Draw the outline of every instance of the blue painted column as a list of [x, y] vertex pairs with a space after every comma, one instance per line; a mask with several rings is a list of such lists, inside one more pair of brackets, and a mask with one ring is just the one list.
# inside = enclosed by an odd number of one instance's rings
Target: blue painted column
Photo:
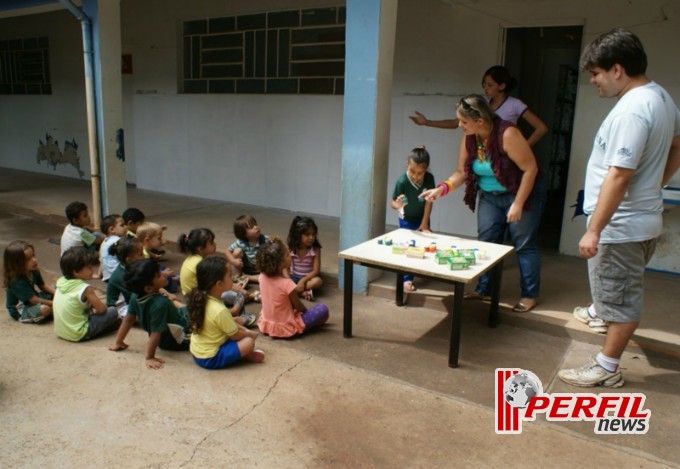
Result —
[[[342, 190], [339, 250], [346, 249], [385, 232], [385, 203], [387, 179], [393, 62], [397, 12], [397, 0], [346, 0], [346, 47], [342, 166]], [[370, 279], [366, 268], [355, 267], [353, 287], [355, 292], [365, 292]], [[339, 261], [339, 286], [343, 289], [344, 260]]]

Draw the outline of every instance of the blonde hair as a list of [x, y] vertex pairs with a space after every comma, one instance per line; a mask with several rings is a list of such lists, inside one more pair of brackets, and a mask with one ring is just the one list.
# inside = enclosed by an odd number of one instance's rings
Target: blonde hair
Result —
[[160, 225], [152, 222], [144, 222], [137, 228], [136, 235], [142, 242], [146, 239], [162, 233], [162, 229]]
[[457, 111], [461, 116], [474, 121], [481, 119], [487, 122], [493, 122], [495, 117], [495, 113], [483, 96], [477, 94], [473, 94], [464, 97], [460, 100], [457, 106]]

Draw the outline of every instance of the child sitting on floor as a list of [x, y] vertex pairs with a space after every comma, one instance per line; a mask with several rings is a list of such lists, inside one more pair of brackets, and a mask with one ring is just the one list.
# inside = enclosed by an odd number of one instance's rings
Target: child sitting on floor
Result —
[[130, 207], [124, 211], [122, 215], [123, 221], [127, 231], [126, 236], [129, 237], [136, 237], [137, 228], [145, 222], [145, 217], [144, 213], [140, 210], [134, 207]]
[[291, 257], [289, 249], [278, 237], [273, 237], [261, 246], [257, 256], [257, 266], [260, 271], [259, 279], [262, 298], [262, 309], [258, 321], [258, 325], [262, 333], [275, 337], [289, 338], [307, 331], [314, 327], [322, 325], [328, 320], [329, 314], [328, 306], [321, 304], [317, 304], [308, 309], [301, 301], [297, 294], [296, 285], [291, 279], [283, 276], [283, 271], [291, 266]]
[[255, 218], [249, 215], [242, 215], [235, 220], [234, 227], [234, 233], [237, 239], [233, 244], [231, 244], [225, 253], [227, 258], [234, 268], [234, 274], [237, 279], [242, 275], [247, 276], [249, 283], [258, 283], [259, 273], [256, 264], [256, 257], [261, 245], [267, 241], [268, 237], [262, 234]]
[[314, 299], [313, 289], [318, 289], [324, 284], [320, 276], [321, 254], [321, 245], [318, 239], [318, 228], [313, 219], [308, 217], [296, 216], [292, 222], [289, 232], [287, 241], [288, 247], [291, 253], [292, 263], [288, 273], [290, 277], [296, 284], [296, 293], [309, 301]]
[[[129, 237], [137, 237], [137, 230], [146, 220], [145, 214], [139, 208], [130, 207], [124, 211], [122, 215], [127, 232], [126, 235]], [[157, 249], [153, 248], [148, 251], [150, 257], [160, 262], [165, 252], [163, 249]], [[160, 225], [161, 231], [165, 231], [168, 227], [165, 225]]]
[[259, 334], [255, 331], [250, 331], [235, 323], [233, 317], [220, 298], [223, 294], [231, 289], [232, 281], [229, 270], [229, 265], [225, 259], [215, 256], [204, 258], [197, 266], [197, 286], [188, 293], [188, 308], [192, 333], [191, 338], [190, 351], [196, 363], [203, 368], [212, 369], [224, 368], [243, 358], [255, 362], [262, 362], [265, 357], [264, 352], [255, 348], [255, 340]]
[[41, 275], [33, 246], [25, 241], [18, 240], [10, 243], [4, 251], [4, 285], [7, 290], [6, 295], [6, 305], [8, 312], [13, 319], [25, 323], [39, 323], [52, 316], [52, 301], [55, 291], [52, 287], [46, 284]]
[[57, 281], [53, 304], [55, 334], [62, 339], [74, 342], [88, 340], [118, 327], [120, 320], [115, 307], [107, 307], [97, 296], [93, 287], [84, 282], [93, 278], [96, 257], [83, 246], [69, 248], [60, 258], [60, 266], [63, 276]]
[[128, 345], [124, 342], [127, 335], [132, 326], [138, 318], [143, 329], [150, 335], [145, 352], [145, 366], [150, 369], [158, 369], [163, 368], [164, 360], [155, 356], [157, 346], [165, 350], [184, 351], [189, 349], [189, 335], [187, 311], [184, 305], [161, 294], [159, 290], [167, 285], [167, 279], [161, 273], [158, 263], [150, 258], [131, 262], [127, 267], [124, 281], [129, 290], [133, 292], [125, 318], [118, 331], [115, 343], [109, 346], [109, 350], [116, 351], [127, 349]]
[[[153, 249], [157, 251], [165, 244], [165, 240], [163, 238], [163, 230], [161, 226], [155, 223], [149, 222], [145, 222], [137, 228], [137, 237], [142, 243], [144, 257], [148, 259], [151, 258], [155, 258], [152, 254]], [[173, 271], [166, 267], [161, 267], [162, 274], [167, 278], [168, 282], [167, 286], [164, 288], [171, 293], [176, 293], [179, 289], [179, 279], [175, 276]]]
[[112, 214], [103, 218], [101, 224], [101, 230], [106, 236], [100, 248], [100, 273], [99, 277], [105, 282], [107, 282], [118, 265], [119, 261], [117, 257], [109, 252], [111, 246], [118, 242], [125, 235], [126, 231], [122, 217], [116, 214]]
[[142, 244], [137, 238], [133, 238], [123, 237], [109, 248], [109, 254], [117, 257], [119, 264], [111, 275], [107, 284], [107, 293], [106, 300], [107, 306], [115, 306], [121, 317], [125, 316], [131, 297], [131, 293], [124, 282], [124, 278], [126, 271], [126, 266], [133, 261], [144, 259]]
[[[181, 252], [188, 254], [182, 265], [180, 273], [180, 284], [182, 292], [185, 296], [197, 285], [197, 276], [196, 272], [197, 266], [204, 258], [215, 253], [216, 251], [215, 235], [209, 228], [198, 228], [193, 230], [188, 234], [181, 234], [177, 242]], [[240, 283], [232, 289], [225, 291], [221, 298], [227, 307], [228, 306], [237, 323], [248, 327], [252, 327], [256, 325], [256, 316], [245, 312], [245, 296], [243, 292], [244, 283]]]
[[72, 202], [65, 208], [65, 214], [69, 223], [65, 228], [61, 238], [60, 244], [61, 250], [60, 254], [63, 255], [67, 249], [77, 246], [83, 246], [92, 252], [96, 251], [104, 240], [104, 237], [102, 233], [95, 232], [89, 229], [91, 222], [87, 205], [81, 202]]

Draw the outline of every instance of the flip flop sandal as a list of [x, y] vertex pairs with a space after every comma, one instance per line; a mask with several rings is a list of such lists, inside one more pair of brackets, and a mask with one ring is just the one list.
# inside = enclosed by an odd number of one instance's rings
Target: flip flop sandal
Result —
[[492, 298], [488, 295], [482, 295], [475, 291], [472, 292], [466, 293], [464, 295], [464, 299], [467, 300], [490, 301], [491, 299]]
[[535, 302], [532, 306], [528, 306], [521, 302], [518, 302], [512, 309], [512, 311], [521, 313], [525, 313], [530, 311], [539, 303]]
[[257, 317], [253, 314], [245, 313], [240, 316], [243, 318], [243, 323], [242, 325], [247, 328], [251, 328], [255, 326], [257, 322]]

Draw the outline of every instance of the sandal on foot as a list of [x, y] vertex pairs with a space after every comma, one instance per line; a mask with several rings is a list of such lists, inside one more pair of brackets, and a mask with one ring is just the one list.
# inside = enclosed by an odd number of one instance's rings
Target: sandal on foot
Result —
[[255, 326], [257, 322], [257, 318], [256, 315], [247, 313], [243, 313], [240, 317], [244, 320], [243, 321], [242, 325], [247, 328], [251, 328]]
[[490, 301], [491, 299], [492, 298], [488, 295], [483, 295], [475, 291], [472, 292], [469, 292], [464, 294], [464, 299], [467, 300]]
[[417, 290], [412, 281], [405, 281], [403, 285], [404, 287], [404, 291], [407, 292], [413, 292]]
[[533, 304], [527, 302], [523, 302], [520, 300], [512, 309], [512, 311], [517, 312], [523, 313], [528, 312], [535, 308], [535, 307], [538, 303], [534, 300]]
[[314, 301], [314, 296], [312, 290], [310, 289], [311, 290], [306, 290], [302, 292], [301, 297], [309, 301]]
[[252, 352], [244, 357], [247, 360], [252, 362], [259, 363], [263, 362], [265, 358], [265, 356], [264, 352], [260, 349], [254, 349]]

